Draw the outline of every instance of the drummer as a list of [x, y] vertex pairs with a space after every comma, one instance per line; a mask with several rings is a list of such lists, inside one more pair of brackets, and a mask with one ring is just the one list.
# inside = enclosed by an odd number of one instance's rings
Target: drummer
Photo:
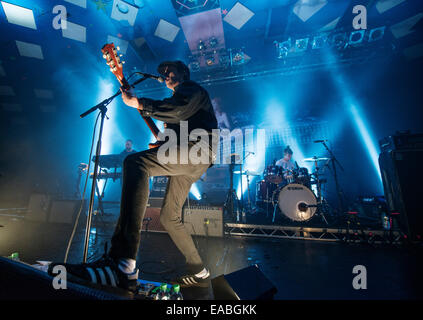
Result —
[[285, 146], [287, 147], [283, 150], [284, 154], [284, 157], [275, 162], [276, 167], [277, 166], [282, 167], [284, 180], [289, 183], [293, 182], [294, 178], [293, 174], [296, 166], [294, 161], [292, 159], [293, 152], [291, 148], [289, 146]]

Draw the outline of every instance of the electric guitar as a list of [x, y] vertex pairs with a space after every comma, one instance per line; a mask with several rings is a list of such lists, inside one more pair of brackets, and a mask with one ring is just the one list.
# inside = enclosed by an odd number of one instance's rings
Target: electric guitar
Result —
[[[110, 43], [103, 46], [102, 50], [101, 50], [103, 54], [103, 58], [107, 61], [106, 64], [110, 67], [110, 71], [115, 75], [123, 89], [126, 90], [130, 89], [130, 86], [128, 82], [125, 78], [123, 74], [123, 63], [120, 59], [117, 52], [120, 47], [116, 48], [114, 44]], [[137, 109], [154, 136], [157, 140], [160, 132], [153, 120], [149, 117], [142, 115], [141, 110]], [[161, 141], [157, 141], [149, 144], [149, 148], [154, 148], [159, 146], [164, 143]]]

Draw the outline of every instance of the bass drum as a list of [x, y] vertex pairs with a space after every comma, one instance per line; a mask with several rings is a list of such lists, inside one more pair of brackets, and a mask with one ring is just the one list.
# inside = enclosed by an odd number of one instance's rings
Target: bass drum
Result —
[[301, 184], [295, 184], [289, 184], [282, 188], [278, 196], [278, 205], [282, 214], [288, 218], [293, 221], [299, 221], [303, 222], [307, 221], [311, 219], [315, 213], [317, 208], [317, 200], [315, 195], [311, 189]]

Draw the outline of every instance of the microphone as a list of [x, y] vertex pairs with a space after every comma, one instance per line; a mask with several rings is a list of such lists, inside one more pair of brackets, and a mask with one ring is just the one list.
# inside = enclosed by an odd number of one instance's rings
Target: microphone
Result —
[[313, 141], [315, 143], [319, 143], [326, 142], [329, 140], [317, 140]]
[[147, 78], [150, 78], [156, 80], [161, 83], [162, 83], [166, 80], [163, 77], [150, 74], [146, 73], [138, 72], [136, 73], [139, 74]]
[[251, 154], [255, 155], [255, 153], [250, 151], [247, 151], [248, 154]]

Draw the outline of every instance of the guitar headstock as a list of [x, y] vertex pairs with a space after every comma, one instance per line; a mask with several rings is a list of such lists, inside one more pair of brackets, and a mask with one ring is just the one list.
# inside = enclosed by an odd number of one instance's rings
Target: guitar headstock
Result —
[[103, 56], [110, 68], [110, 70], [117, 78], [122, 85], [123, 85], [127, 82], [126, 81], [123, 74], [123, 65], [125, 62], [120, 60], [120, 56], [122, 56], [123, 55], [118, 56], [118, 53], [119, 47], [116, 48], [114, 44], [110, 43], [103, 46], [102, 50]]

